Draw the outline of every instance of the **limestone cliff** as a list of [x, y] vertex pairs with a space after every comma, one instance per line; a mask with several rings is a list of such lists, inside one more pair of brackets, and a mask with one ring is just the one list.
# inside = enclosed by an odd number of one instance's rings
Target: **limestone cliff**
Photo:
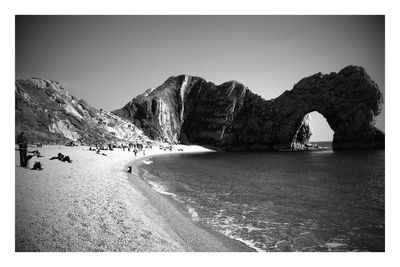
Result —
[[294, 85], [293, 89], [272, 100], [265, 100], [240, 83], [232, 81], [217, 85], [198, 77], [183, 75], [168, 78], [160, 87], [149, 90], [133, 99], [121, 109], [114, 111], [115, 114], [131, 121], [153, 139], [172, 142], [192, 143], [215, 146], [225, 150], [270, 150], [294, 148], [307, 142], [311, 134], [310, 124], [306, 116], [309, 112], [317, 111], [323, 115], [334, 132], [333, 149], [384, 148], [384, 134], [374, 126], [374, 117], [378, 115], [383, 101], [381, 92], [362, 67], [348, 66], [337, 73], [325, 74], [319, 73], [303, 79]]
[[16, 120], [16, 134], [22, 131], [26, 132], [30, 142], [61, 143], [72, 141], [84, 144], [90, 144], [113, 141], [126, 141], [140, 139], [146, 139], [141, 130], [128, 121], [120, 118], [112, 113], [96, 109], [92, 107], [82, 99], [77, 99], [68, 92], [61, 84], [56, 81], [47, 80], [38, 78], [32, 78], [25, 80], [16, 80], [15, 98], [16, 106], [15, 112]]

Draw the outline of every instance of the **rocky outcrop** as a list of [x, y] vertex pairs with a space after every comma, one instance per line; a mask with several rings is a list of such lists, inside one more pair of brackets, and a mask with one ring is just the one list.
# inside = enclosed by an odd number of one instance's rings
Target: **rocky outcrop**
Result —
[[323, 115], [334, 132], [333, 149], [384, 148], [384, 134], [374, 126], [374, 117], [379, 114], [382, 103], [382, 95], [377, 86], [362, 67], [349, 66], [336, 73], [326, 74], [318, 73], [299, 81], [290, 91], [286, 91], [276, 99], [266, 100], [255, 94], [242, 84], [234, 81], [216, 85], [201, 78], [185, 75], [171, 77], [160, 86], [149, 90], [130, 101], [127, 105], [113, 113], [129, 120], [142, 129], [150, 137], [161, 141], [191, 143], [216, 146], [224, 150], [260, 150], [295, 149], [308, 142], [311, 132], [310, 123], [307, 117], [308, 113], [316, 111]]
[[16, 121], [16, 134], [22, 131], [26, 132], [30, 142], [59, 143], [73, 141], [84, 144], [90, 144], [114, 141], [126, 141], [140, 139], [148, 139], [134, 124], [111, 113], [95, 109], [83, 100], [77, 99], [68, 92], [61, 84], [56, 81], [47, 80], [38, 78], [32, 78], [25, 80], [17, 80], [15, 94], [16, 107], [15, 111]]

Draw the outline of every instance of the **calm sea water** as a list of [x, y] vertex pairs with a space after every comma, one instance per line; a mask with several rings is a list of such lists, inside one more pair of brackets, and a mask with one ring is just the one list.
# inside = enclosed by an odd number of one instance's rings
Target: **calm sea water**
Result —
[[196, 221], [203, 223], [228, 236], [243, 242], [259, 251], [384, 251], [385, 214], [384, 203], [384, 150], [334, 152], [328, 149], [324, 151], [302, 152], [250, 152], [230, 153], [220, 152], [158, 156], [151, 159], [152, 164], [139, 166], [143, 178], [159, 193], [170, 195], [185, 205], [189, 215]]

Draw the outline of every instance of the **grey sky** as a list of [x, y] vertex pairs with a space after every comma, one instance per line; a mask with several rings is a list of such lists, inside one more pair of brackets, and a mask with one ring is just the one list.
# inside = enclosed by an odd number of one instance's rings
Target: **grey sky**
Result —
[[[185, 74], [200, 76], [217, 84], [231, 80], [236, 80], [248, 86], [251, 90], [267, 99], [277, 97], [284, 91], [290, 89], [302, 78], [318, 72], [331, 73], [351, 64], [364, 66], [384, 94], [384, 16], [16, 16], [16, 78], [40, 77], [57, 80], [63, 83], [73, 95], [86, 100], [95, 107], [110, 110], [120, 108], [135, 96], [149, 88], [158, 86], [170, 76]], [[314, 140], [322, 140], [331, 139], [331, 132], [324, 119], [315, 115], [313, 120]], [[377, 126], [384, 131], [384, 110], [377, 120]]]

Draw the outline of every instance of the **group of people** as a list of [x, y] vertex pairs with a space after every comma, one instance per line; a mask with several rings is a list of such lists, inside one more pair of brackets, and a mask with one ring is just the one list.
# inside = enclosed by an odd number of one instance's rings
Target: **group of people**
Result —
[[[140, 151], [144, 150], [145, 146], [143, 144], [139, 143], [129, 143], [127, 144], [121, 144], [121, 148], [122, 148], [124, 152], [126, 148], [127, 149], [129, 153], [131, 150], [131, 148], [134, 152], [135, 150]], [[151, 146], [150, 147], [151, 149]]]
[[[37, 159], [42, 156], [38, 150], [28, 151], [28, 143], [26, 138], [23, 132], [21, 132], [17, 139], [17, 143], [19, 147], [20, 157], [20, 163], [21, 167], [23, 167], [34, 170], [42, 170], [42, 165], [40, 161], [34, 161], [34, 159]], [[32, 153], [29, 156], [28, 153]]]
[[[42, 170], [43, 166], [39, 161], [32, 160], [41, 157], [39, 150], [28, 151], [28, 141], [23, 132], [21, 132], [17, 138], [18, 149], [20, 153], [20, 163], [21, 167], [27, 167], [30, 169], [38, 170]], [[130, 152], [131, 148], [135, 156], [137, 156], [138, 152], [142, 152], [145, 157], [145, 147], [153, 148], [150, 146], [145, 146], [140, 143], [130, 143], [126, 144], [121, 144], [118, 146], [112, 145], [111, 143], [104, 147], [97, 143], [95, 147], [90, 146], [89, 150], [96, 151], [96, 153], [101, 155], [108, 156], [100, 151], [103, 150], [107, 150], [112, 151], [115, 147], [123, 149], [124, 152], [126, 148]], [[73, 163], [69, 156], [66, 156], [61, 153], [57, 153], [59, 154], [49, 159], [52, 160], [57, 159], [63, 162]], [[165, 151], [168, 150], [172, 151], [172, 145], [166, 146], [160, 145], [160, 149]], [[178, 149], [178, 151], [183, 151], [182, 149]], [[33, 155], [28, 155], [29, 152]], [[41, 145], [37, 147], [42, 147], [42, 143]]]
[[[22, 132], [18, 135], [17, 139], [17, 143], [19, 152], [20, 160], [20, 166], [23, 167], [33, 170], [42, 170], [43, 168], [43, 164], [39, 161], [35, 161], [35, 159], [37, 159], [41, 157], [43, 157], [38, 150], [28, 151], [28, 142], [26, 137], [25, 136], [24, 132]], [[54, 157], [50, 158], [50, 160], [58, 159], [59, 160], [63, 162], [67, 162], [72, 163], [72, 161], [69, 156], [66, 156], [61, 153], [58, 153], [58, 155]], [[37, 147], [42, 147], [42, 146], [41, 142]], [[28, 155], [29, 152], [32, 155]]]
[[96, 153], [101, 155], [108, 156], [104, 153], [101, 153], [101, 150], [105, 150], [112, 151], [115, 149], [113, 148], [119, 148], [123, 149], [123, 151], [127, 150], [129, 152], [133, 152], [136, 157], [139, 152], [143, 152], [143, 155], [145, 155], [145, 148], [151, 148], [151, 144], [150, 146], [146, 146], [142, 144], [138, 143], [131, 143], [131, 142], [127, 144], [123, 143], [119, 145], [115, 145], [109, 144], [106, 146], [100, 145], [102, 144], [97, 144], [94, 146], [92, 147], [91, 145], [89, 148], [90, 151], [96, 151]]
[[172, 151], [172, 145], [165, 146], [161, 145], [159, 147], [160, 150], [164, 150], [164, 151], [168, 150]]

